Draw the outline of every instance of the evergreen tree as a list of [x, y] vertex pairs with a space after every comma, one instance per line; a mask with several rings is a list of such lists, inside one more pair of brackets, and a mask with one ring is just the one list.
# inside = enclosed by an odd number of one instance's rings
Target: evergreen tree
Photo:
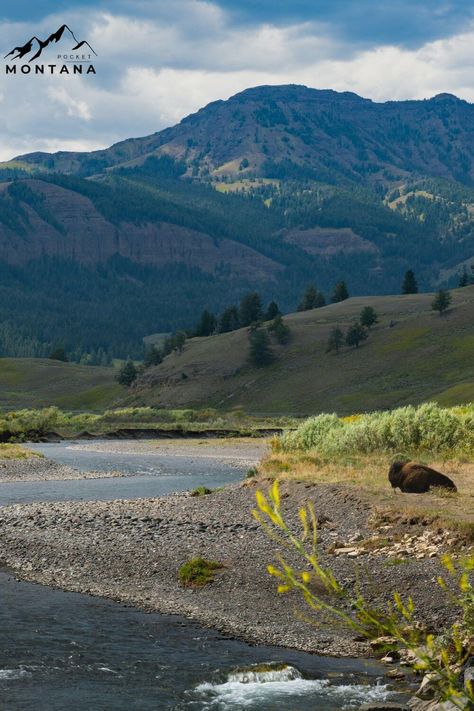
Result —
[[138, 373], [133, 361], [128, 360], [121, 367], [117, 376], [117, 381], [122, 385], [126, 387], [130, 387], [132, 383], [136, 380]]
[[378, 316], [374, 309], [370, 306], [367, 306], [362, 309], [360, 316], [360, 324], [365, 327], [369, 329], [378, 322]]
[[409, 294], [414, 294], [418, 293], [418, 285], [413, 270], [409, 269], [405, 274], [404, 279], [402, 285], [402, 294], [406, 295]]
[[195, 335], [199, 337], [204, 337], [212, 335], [215, 332], [217, 324], [217, 320], [215, 316], [210, 312], [206, 308], [203, 312], [200, 319], [195, 331]]
[[272, 363], [274, 359], [274, 355], [270, 343], [270, 339], [267, 331], [262, 329], [254, 329], [249, 335], [249, 342], [250, 346], [249, 355], [250, 362], [257, 367], [263, 367]]
[[163, 348], [164, 355], [168, 355], [174, 351], [182, 352], [186, 339], [186, 334], [182, 331], [173, 334], [167, 338], [164, 343]]
[[258, 292], [251, 292], [243, 297], [240, 305], [239, 314], [239, 321], [241, 325], [245, 327], [262, 320], [262, 302]]
[[56, 347], [49, 355], [49, 359], [57, 360], [60, 361], [64, 362], [68, 362], [68, 358], [65, 349], [62, 347]]
[[267, 309], [264, 319], [266, 321], [271, 321], [281, 314], [280, 310], [276, 302], [275, 301], [271, 301]]
[[326, 351], [327, 352], [335, 351], [337, 355], [344, 341], [344, 335], [342, 331], [339, 327], [334, 327], [331, 331], [328, 339]]
[[281, 314], [278, 314], [268, 328], [268, 330], [274, 337], [278, 343], [282, 345], [286, 345], [290, 340], [291, 336], [291, 332], [289, 327], [283, 321]]
[[297, 308], [298, 311], [304, 311], [311, 310], [315, 308], [319, 308], [325, 305], [325, 299], [323, 294], [313, 285], [309, 285], [306, 290], [300, 303]]
[[460, 288], [466, 287], [469, 283], [469, 279], [466, 267], [464, 266], [463, 270], [459, 278], [458, 285], [459, 289]]
[[181, 353], [184, 347], [186, 339], [186, 334], [182, 331], [178, 331], [174, 336], [174, 348], [180, 353]]
[[231, 306], [224, 311], [221, 316], [219, 320], [219, 325], [218, 327], [219, 333], [224, 333], [232, 331], [238, 329], [240, 325], [239, 320], [239, 315], [238, 310], [236, 306]]
[[451, 302], [452, 298], [450, 292], [444, 289], [440, 289], [435, 296], [432, 302], [431, 306], [434, 311], [438, 311], [440, 316], [447, 310]]
[[336, 283], [334, 289], [333, 294], [331, 299], [332, 303], [337, 303], [345, 300], [349, 298], [349, 294], [346, 283], [344, 281], [340, 281]]
[[157, 365], [161, 363], [163, 359], [163, 355], [160, 349], [153, 345], [145, 351], [144, 362], [144, 367], [146, 368], [151, 367]]
[[365, 340], [369, 337], [367, 331], [358, 321], [351, 326], [349, 328], [346, 335], [346, 343], [348, 346], [358, 348], [361, 341]]

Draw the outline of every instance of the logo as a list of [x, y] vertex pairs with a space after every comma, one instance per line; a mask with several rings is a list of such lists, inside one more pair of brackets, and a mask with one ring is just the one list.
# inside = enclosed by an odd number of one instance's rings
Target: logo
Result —
[[[97, 74], [92, 59], [98, 55], [86, 40], [79, 41], [72, 30], [64, 23], [58, 30], [43, 40], [34, 35], [24, 45], [15, 47], [5, 55], [3, 59], [11, 61], [22, 60], [26, 63], [6, 64], [5, 68], [6, 74], [56, 74]], [[55, 61], [62, 61], [63, 65], [36, 63], [46, 49], [61, 42], [61, 52], [56, 54]]]

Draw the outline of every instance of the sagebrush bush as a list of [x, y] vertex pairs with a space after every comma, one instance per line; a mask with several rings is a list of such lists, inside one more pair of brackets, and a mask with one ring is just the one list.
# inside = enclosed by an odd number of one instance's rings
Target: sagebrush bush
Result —
[[376, 412], [351, 418], [339, 418], [334, 414], [325, 414], [307, 419], [296, 430], [284, 433], [275, 448], [285, 451], [316, 449], [322, 456], [334, 456], [358, 453], [365, 454], [377, 452], [424, 451], [442, 454], [468, 454], [474, 452], [474, 404], [456, 408], [442, 408], [435, 403], [426, 403], [417, 407], [409, 406], [385, 412]]

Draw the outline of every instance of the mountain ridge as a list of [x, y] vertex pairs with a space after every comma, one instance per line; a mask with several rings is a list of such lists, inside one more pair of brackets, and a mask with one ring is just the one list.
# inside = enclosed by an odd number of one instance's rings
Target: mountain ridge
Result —
[[429, 99], [378, 103], [350, 92], [310, 89], [301, 85], [267, 86], [246, 89], [227, 100], [214, 101], [172, 127], [143, 138], [126, 139], [105, 150], [90, 152], [31, 153], [0, 165], [0, 325], [0, 355], [46, 354], [50, 344], [59, 340], [69, 349], [97, 350], [106, 348], [121, 356], [140, 355], [144, 335], [193, 327], [204, 307], [218, 313], [256, 287], [265, 301], [276, 299], [283, 311], [293, 311], [307, 284], [314, 283], [329, 299], [335, 282], [345, 279], [351, 294], [397, 293], [406, 270], [414, 268], [421, 291], [456, 284], [459, 272], [474, 259], [474, 106], [447, 93]]
[[270, 177], [268, 163], [276, 154], [277, 164], [284, 158], [295, 164], [320, 172], [323, 180], [392, 184], [411, 173], [451, 179], [474, 185], [474, 159], [472, 138], [474, 134], [474, 105], [450, 94], [440, 93], [430, 99], [376, 102], [353, 93], [308, 88], [303, 85], [266, 85], [247, 89], [225, 100], [214, 101], [183, 119], [176, 125], [144, 137], [122, 140], [108, 148], [90, 152], [33, 153], [17, 156], [14, 161], [25, 162], [39, 169], [89, 175], [136, 161], [140, 164], [150, 156], [170, 155], [186, 163], [188, 176], [198, 178], [241, 174], [240, 162], [249, 161], [244, 174], [253, 173], [261, 177]]

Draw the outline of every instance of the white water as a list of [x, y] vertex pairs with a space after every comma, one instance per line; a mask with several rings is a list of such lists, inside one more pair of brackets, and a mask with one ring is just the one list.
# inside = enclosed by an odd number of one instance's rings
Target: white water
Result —
[[298, 698], [307, 697], [307, 709], [340, 709], [348, 710], [357, 709], [363, 703], [374, 701], [383, 701], [393, 697], [393, 693], [385, 685], [379, 684], [372, 686], [361, 684], [333, 684], [327, 679], [305, 679], [296, 668], [289, 665], [281, 669], [261, 672], [250, 669], [230, 673], [224, 683], [203, 683], [196, 688], [196, 692], [202, 694], [205, 709], [225, 709], [229, 711], [240, 709], [250, 709], [271, 708], [272, 702], [275, 703], [275, 708], [284, 708], [284, 698], [293, 703]]

